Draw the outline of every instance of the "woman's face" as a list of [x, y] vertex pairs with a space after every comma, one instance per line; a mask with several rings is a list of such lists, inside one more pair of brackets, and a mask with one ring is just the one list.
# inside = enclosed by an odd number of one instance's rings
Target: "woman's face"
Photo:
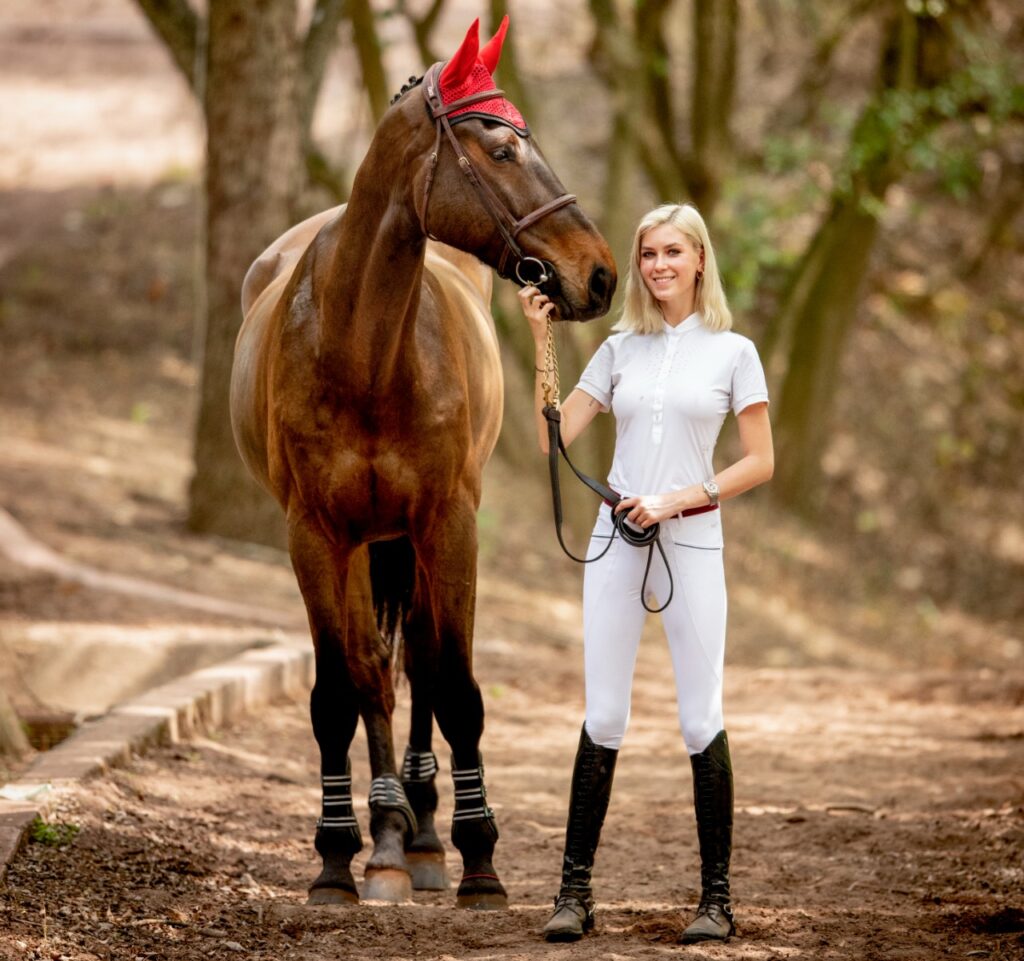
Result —
[[640, 270], [647, 287], [658, 302], [667, 304], [689, 298], [695, 287], [697, 271], [703, 270], [703, 252], [687, 235], [671, 224], [663, 224], [650, 228], [642, 237], [640, 243]]

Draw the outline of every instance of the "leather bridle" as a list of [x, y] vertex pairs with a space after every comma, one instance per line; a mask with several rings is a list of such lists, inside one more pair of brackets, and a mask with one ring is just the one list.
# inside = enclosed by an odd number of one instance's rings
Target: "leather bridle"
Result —
[[[426, 73], [422, 82], [423, 93], [436, 129], [435, 145], [430, 156], [422, 201], [417, 212], [424, 235], [434, 240], [427, 227], [427, 209], [444, 133], [454, 150], [460, 168], [484, 205], [505, 243], [497, 268], [500, 277], [517, 280], [522, 286], [529, 284], [539, 286], [552, 278], [555, 272], [554, 266], [538, 258], [525, 255], [516, 238], [520, 233], [546, 216], [576, 201], [576, 195], [564, 194], [517, 219], [489, 184], [479, 176], [472, 163], [453, 131], [449, 115], [453, 112], [484, 101], [502, 97], [504, 91], [497, 89], [477, 92], [447, 104], [442, 101], [438, 82], [443, 63], [436, 63]], [[509, 257], [515, 258], [514, 274], [509, 272]]]

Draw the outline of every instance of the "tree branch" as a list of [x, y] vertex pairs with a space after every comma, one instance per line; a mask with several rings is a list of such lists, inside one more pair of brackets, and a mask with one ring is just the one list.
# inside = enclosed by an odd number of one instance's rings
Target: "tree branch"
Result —
[[345, 0], [317, 0], [304, 41], [301, 54], [300, 121], [304, 139], [308, 144], [310, 137], [309, 133], [328, 58], [336, 43], [339, 25], [345, 13]]
[[137, 0], [138, 5], [168, 49], [174, 63], [185, 79], [190, 89], [195, 93], [196, 81], [196, 52], [199, 18], [186, 0]]
[[377, 31], [374, 11], [369, 0], [348, 0], [346, 12], [352, 24], [353, 32], [353, 39], [361, 69], [363, 83], [371, 108], [374, 124], [379, 122], [389, 105], [389, 97], [386, 74], [383, 63], [381, 46]]
[[413, 30], [414, 37], [424, 68], [428, 67], [442, 58], [436, 54], [431, 45], [431, 37], [444, 6], [445, 0], [433, 0], [425, 13], [422, 17], [416, 17], [409, 10], [406, 0], [398, 0], [394, 8], [407, 19]]

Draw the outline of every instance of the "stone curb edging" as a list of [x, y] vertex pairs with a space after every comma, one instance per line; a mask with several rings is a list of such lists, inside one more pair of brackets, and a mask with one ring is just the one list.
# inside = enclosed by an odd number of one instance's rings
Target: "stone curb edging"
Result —
[[0, 883], [25, 840], [35, 817], [45, 817], [56, 801], [59, 790], [118, 765], [126, 764], [133, 754], [154, 745], [174, 743], [200, 732], [213, 730], [280, 696], [300, 696], [313, 684], [314, 660], [312, 651], [280, 644], [248, 651], [226, 662], [199, 670], [151, 690], [135, 699], [117, 706], [97, 720], [84, 724], [70, 737], [39, 757], [15, 780], [0, 788]]

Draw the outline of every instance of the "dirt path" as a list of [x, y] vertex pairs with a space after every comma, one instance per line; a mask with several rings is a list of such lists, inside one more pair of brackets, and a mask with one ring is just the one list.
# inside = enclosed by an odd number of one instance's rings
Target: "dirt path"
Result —
[[[638, 668], [634, 711], [597, 867], [598, 933], [577, 946], [550, 947], [537, 939], [557, 880], [571, 761], [581, 715], [579, 576], [555, 551], [544, 492], [519, 469], [494, 465], [482, 509], [477, 665], [489, 715], [483, 750], [502, 836], [496, 860], [514, 905], [507, 913], [457, 913], [451, 895], [417, 896], [415, 905], [334, 910], [304, 908], [305, 888], [317, 871], [311, 841], [318, 808], [317, 757], [304, 704], [285, 704], [207, 740], [163, 749], [75, 792], [55, 818], [79, 828], [70, 846], [31, 843], [12, 866], [0, 895], [0, 959], [114, 961], [226, 958], [297, 959], [634, 959], [676, 955], [681, 918], [694, 908], [698, 874], [688, 766], [674, 720], [669, 661], [657, 632], [648, 634]], [[735, 885], [740, 937], [727, 947], [685, 948], [687, 958], [846, 959], [1024, 958], [1024, 647], [1012, 627], [936, 608], [909, 594], [877, 589], [841, 553], [801, 527], [740, 504], [729, 508], [731, 625], [726, 707], [737, 772]], [[133, 5], [123, 0], [74, 1], [13, 0], [0, 37], [0, 82], [13, 113], [0, 138], [0, 282], [2, 306], [0, 487], [5, 510], [77, 571], [98, 568], [116, 581], [140, 577], [182, 591], [302, 613], [288, 560], [275, 552], [188, 535], [182, 528], [197, 377], [191, 362], [197, 132], [195, 106]], [[0, 557], [0, 682], [19, 706], [92, 711], [178, 670], [185, 647], [200, 649], [190, 666], [225, 656], [253, 640], [233, 618], [105, 591]], [[360, 739], [353, 759], [364, 834], [368, 777]], [[452, 811], [445, 752], [439, 746], [443, 823]], [[900, 673], [921, 662], [951, 669], [944, 674]]]
[[[164, 749], [69, 797], [62, 817], [81, 829], [69, 848], [33, 843], [12, 867], [0, 907], [0, 955], [4, 958], [190, 959], [237, 956], [280, 959], [491, 958], [532, 961], [558, 951], [567, 958], [653, 958], [676, 952], [680, 918], [694, 906], [698, 877], [688, 769], [674, 721], [667, 658], [661, 644], [646, 644], [638, 670], [633, 721], [622, 756], [596, 877], [601, 909], [597, 933], [579, 945], [553, 948], [538, 940], [558, 872], [569, 771], [580, 712], [578, 654], [548, 634], [525, 646], [495, 635], [480, 644], [478, 667], [489, 710], [484, 746], [491, 796], [503, 832], [496, 861], [514, 905], [508, 912], [477, 914], [454, 910], [452, 895], [417, 895], [415, 906], [314, 909], [303, 907], [305, 887], [316, 872], [310, 837], [318, 809], [317, 756], [303, 704], [287, 703], [209, 740]], [[729, 946], [686, 948], [688, 957], [906, 959], [1024, 957], [1024, 677], [877, 676], [834, 670], [780, 671], [732, 668], [727, 705], [737, 773], [735, 888], [741, 936]], [[357, 796], [364, 796], [369, 783], [361, 736], [354, 757]], [[445, 763], [442, 775], [442, 820], [452, 810]]]

